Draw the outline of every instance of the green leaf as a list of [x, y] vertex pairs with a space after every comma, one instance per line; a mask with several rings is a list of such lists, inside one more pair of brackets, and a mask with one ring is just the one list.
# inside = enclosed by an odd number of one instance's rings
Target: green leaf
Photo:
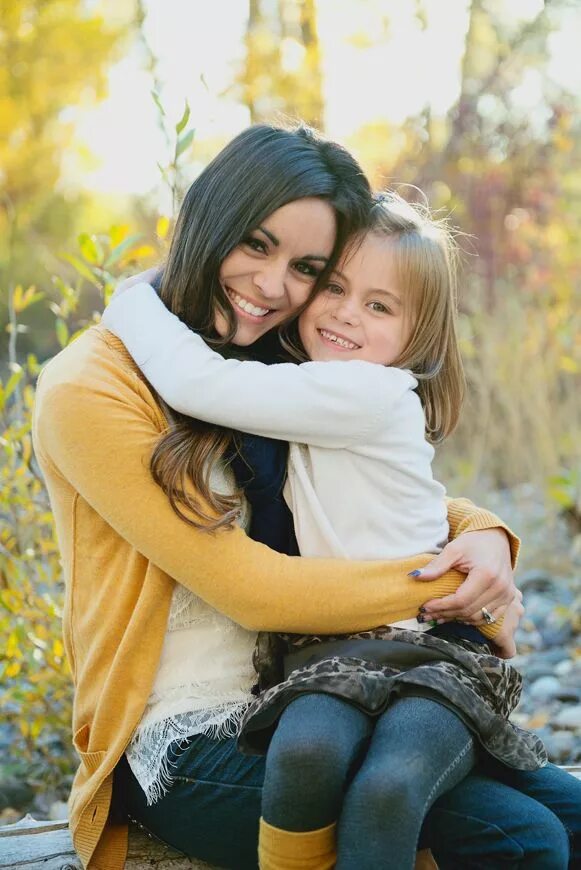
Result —
[[151, 94], [152, 98], [161, 116], [165, 118], [165, 111], [160, 99], [159, 95], [152, 89]]
[[20, 369], [12, 374], [8, 380], [4, 389], [4, 399], [7, 400], [11, 395], [18, 384], [22, 378], [23, 374], [23, 369]]
[[176, 159], [188, 148], [189, 148], [193, 140], [193, 139], [196, 130], [192, 129], [179, 138], [176, 145], [176, 151], [175, 155]]
[[80, 275], [92, 284], [98, 286], [99, 281], [89, 267], [79, 258], [73, 255], [67, 254], [62, 254], [60, 257], [70, 263], [75, 269], [79, 275]]
[[94, 236], [90, 236], [86, 233], [82, 233], [78, 238], [79, 246], [83, 256], [90, 264], [96, 264], [102, 261], [103, 257], [103, 252], [101, 246], [98, 241]]
[[135, 234], [127, 237], [115, 247], [112, 250], [105, 261], [104, 266], [107, 269], [118, 262], [137, 241], [141, 240], [142, 236], [141, 234]]
[[67, 346], [69, 338], [69, 332], [66, 322], [60, 318], [57, 318], [55, 327], [56, 331], [57, 338], [61, 347], [64, 348]]
[[190, 117], [190, 109], [188, 103], [186, 99], [184, 111], [182, 117], [175, 127], [176, 132], [178, 135], [182, 133], [186, 126]]

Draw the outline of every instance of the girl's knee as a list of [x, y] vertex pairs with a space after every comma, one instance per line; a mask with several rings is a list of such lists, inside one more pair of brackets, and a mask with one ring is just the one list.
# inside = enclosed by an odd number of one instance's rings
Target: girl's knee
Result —
[[328, 735], [323, 740], [314, 735], [308, 740], [292, 740], [287, 737], [278, 743], [272, 742], [267, 758], [267, 776], [278, 775], [288, 780], [308, 782], [314, 784], [319, 780], [342, 778], [346, 775], [349, 760], [343, 757]]
[[413, 774], [409, 769], [392, 771], [388, 776], [385, 771], [379, 770], [361, 771], [350, 786], [349, 791], [349, 802], [351, 807], [355, 807], [370, 818], [377, 813], [380, 818], [385, 818], [395, 811], [399, 814], [403, 809], [410, 813], [422, 803], [422, 797], [417, 790]]

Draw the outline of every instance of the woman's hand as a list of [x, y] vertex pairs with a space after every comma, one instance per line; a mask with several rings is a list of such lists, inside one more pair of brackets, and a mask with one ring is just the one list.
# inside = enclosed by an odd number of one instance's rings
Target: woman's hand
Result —
[[515, 597], [511, 603], [507, 608], [504, 617], [504, 621], [501, 629], [492, 642], [496, 655], [504, 659], [508, 659], [514, 657], [517, 651], [515, 640], [515, 633], [521, 618], [524, 613], [524, 608], [522, 604], [522, 592], [517, 589]]
[[143, 272], [125, 279], [118, 284], [111, 298], [110, 302], [120, 296], [124, 291], [137, 284], [144, 283], [151, 284], [155, 278], [159, 268], [153, 267]]
[[447, 570], [455, 568], [467, 574], [466, 579], [455, 593], [442, 598], [429, 600], [423, 607], [422, 612], [426, 621], [435, 619], [449, 621], [454, 619], [477, 625], [484, 624], [482, 608], [486, 608], [496, 618], [502, 616], [507, 608], [513, 601], [517, 592], [514, 581], [508, 537], [503, 530], [494, 528], [463, 533], [447, 545], [417, 576], [418, 580], [432, 580], [438, 578]]

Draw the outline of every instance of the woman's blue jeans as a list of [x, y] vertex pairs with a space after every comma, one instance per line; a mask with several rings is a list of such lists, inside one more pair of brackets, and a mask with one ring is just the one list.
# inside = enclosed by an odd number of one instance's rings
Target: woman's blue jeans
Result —
[[[419, 846], [431, 848], [441, 870], [561, 870], [581, 866], [581, 782], [553, 765], [531, 772], [513, 770], [487, 760], [447, 793], [439, 797], [428, 813], [421, 831]], [[155, 836], [186, 854], [219, 866], [236, 870], [254, 870], [257, 866], [257, 841], [265, 768], [265, 757], [248, 757], [238, 753], [234, 739], [216, 741], [199, 734], [190, 740], [188, 747], [175, 758], [174, 784], [162, 800], [148, 808], [143, 793], [124, 759], [119, 765], [115, 785], [130, 817]], [[391, 867], [388, 854], [383, 867]]]

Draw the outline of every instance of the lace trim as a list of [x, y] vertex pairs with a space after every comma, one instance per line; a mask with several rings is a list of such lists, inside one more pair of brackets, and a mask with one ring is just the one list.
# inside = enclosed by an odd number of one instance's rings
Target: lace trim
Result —
[[152, 805], [165, 795], [172, 786], [174, 779], [172, 768], [176, 767], [176, 760], [187, 747], [187, 738], [201, 733], [215, 740], [237, 737], [240, 720], [253, 699], [249, 699], [237, 703], [227, 702], [213, 708], [178, 714], [158, 722], [139, 726], [126, 750], [127, 761], [146, 796], [148, 806]]

